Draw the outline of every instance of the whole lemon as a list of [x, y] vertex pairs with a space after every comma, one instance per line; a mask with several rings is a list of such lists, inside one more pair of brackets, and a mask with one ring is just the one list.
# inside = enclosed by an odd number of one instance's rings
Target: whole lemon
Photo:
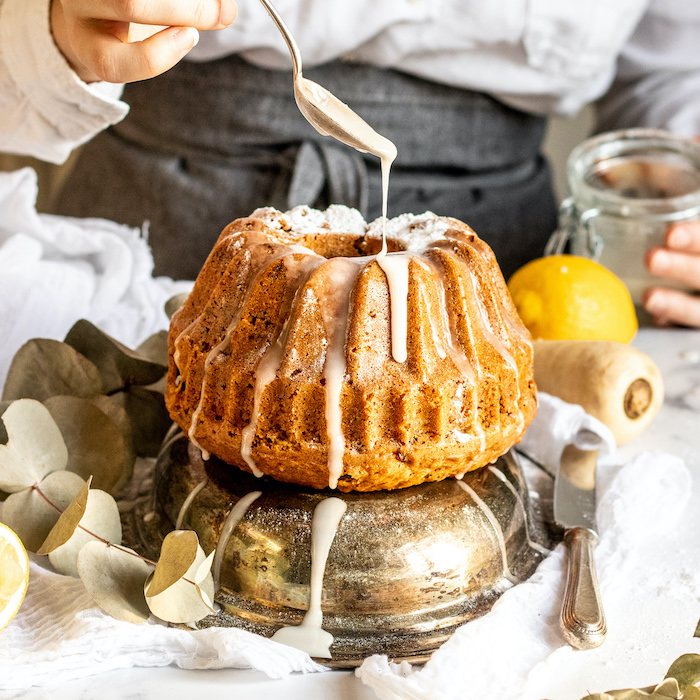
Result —
[[520, 317], [534, 338], [561, 340], [565, 339], [631, 341], [637, 331], [638, 325], [633, 303], [625, 285], [618, 277], [601, 265], [587, 258], [570, 255], [552, 255], [531, 261], [514, 273], [507, 284]]

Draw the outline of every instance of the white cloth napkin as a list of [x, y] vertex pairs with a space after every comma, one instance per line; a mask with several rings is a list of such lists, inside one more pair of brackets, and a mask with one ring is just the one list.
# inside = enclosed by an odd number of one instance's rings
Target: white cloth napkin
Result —
[[12, 358], [21, 345], [29, 339], [38, 337], [62, 340], [74, 322], [81, 318], [89, 320], [130, 347], [135, 347], [153, 333], [168, 326], [163, 304], [173, 295], [191, 289], [191, 282], [175, 282], [168, 278], [152, 278], [153, 258], [144, 235], [138, 230], [100, 219], [76, 219], [36, 213], [37, 175], [30, 167], [11, 173], [0, 173], [0, 336], [0, 388], [4, 382]]
[[[392, 663], [384, 656], [369, 657], [356, 673], [383, 700], [538, 700], [542, 697], [528, 687], [543, 666], [551, 674], [571, 660], [570, 653], [590, 654], [599, 652], [574, 652], [565, 644], [557, 625], [562, 603], [566, 561], [562, 543], [544, 560], [531, 578], [507, 591], [488, 614], [462, 627], [422, 668]], [[623, 466], [616, 465], [614, 438], [608, 429], [578, 406], [565, 403], [555, 397], [539, 394], [538, 414], [519, 447], [554, 473], [565, 444], [573, 442], [585, 449], [600, 449], [597, 486], [597, 521], [600, 540], [595, 552], [600, 588], [608, 620], [616, 618], [617, 609], [624, 606], [633, 588], [636, 598], [657, 597], [658, 577], [648, 576], [645, 547], [676, 529], [691, 492], [691, 474], [680, 458], [657, 452], [640, 453]], [[660, 637], [657, 643], [636, 649], [655, 663], [668, 651], [663, 646], [668, 640]], [[688, 607], [688, 628], [695, 624]], [[607, 652], [604, 644], [599, 653]], [[668, 658], [666, 668], [674, 658]]]

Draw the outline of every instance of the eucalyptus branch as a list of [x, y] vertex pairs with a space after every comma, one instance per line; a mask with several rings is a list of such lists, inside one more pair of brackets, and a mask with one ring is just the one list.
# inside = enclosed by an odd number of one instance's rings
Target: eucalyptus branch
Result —
[[[85, 532], [97, 540], [109, 546], [117, 549], [141, 560], [155, 568], [158, 564], [154, 561], [118, 544], [113, 543], [98, 535], [78, 523], [77, 527]], [[63, 510], [51, 501], [41, 489], [37, 482], [32, 487], [47, 504], [53, 508], [62, 515]], [[183, 577], [181, 580], [196, 586], [195, 582]]]

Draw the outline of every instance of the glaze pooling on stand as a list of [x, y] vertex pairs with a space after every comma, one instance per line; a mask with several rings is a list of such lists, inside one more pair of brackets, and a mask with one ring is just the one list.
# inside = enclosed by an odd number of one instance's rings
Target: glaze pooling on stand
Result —
[[508, 563], [504, 534], [501, 525], [493, 512], [471, 487], [462, 480], [458, 478], [457, 482], [460, 487], [472, 497], [489, 521], [492, 526], [498, 542], [501, 553], [503, 568], [503, 574], [508, 581], [516, 585], [520, 580], [511, 573]]
[[323, 500], [315, 507], [311, 525], [311, 574], [309, 600], [309, 608], [300, 625], [295, 627], [282, 627], [273, 635], [272, 640], [306, 651], [312, 657], [331, 659], [330, 647], [333, 642], [333, 636], [322, 628], [323, 615], [321, 606], [322, 600], [323, 582], [328, 554], [342, 518], [347, 508], [346, 502], [338, 498], [329, 498]]
[[222, 527], [215, 551], [212, 570], [215, 590], [218, 590], [220, 586], [220, 577], [222, 564], [226, 547], [231, 536], [235, 528], [245, 515], [250, 506], [262, 495], [262, 491], [254, 491], [247, 494], [236, 502], [228, 514]]

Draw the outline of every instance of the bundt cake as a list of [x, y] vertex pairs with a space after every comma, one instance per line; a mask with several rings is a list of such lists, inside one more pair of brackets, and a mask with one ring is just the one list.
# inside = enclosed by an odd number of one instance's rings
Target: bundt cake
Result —
[[431, 214], [403, 215], [385, 223], [389, 254], [382, 255], [382, 222], [366, 225], [358, 211], [334, 205], [324, 213], [300, 206], [285, 214], [267, 207], [226, 227], [204, 265], [185, 304], [173, 317], [169, 335], [170, 357], [166, 402], [171, 415], [201, 450], [252, 473], [315, 488], [364, 491], [400, 488], [457, 475], [489, 464], [519, 440], [534, 415], [536, 402], [530, 336], [518, 317], [491, 249], [465, 223]]

